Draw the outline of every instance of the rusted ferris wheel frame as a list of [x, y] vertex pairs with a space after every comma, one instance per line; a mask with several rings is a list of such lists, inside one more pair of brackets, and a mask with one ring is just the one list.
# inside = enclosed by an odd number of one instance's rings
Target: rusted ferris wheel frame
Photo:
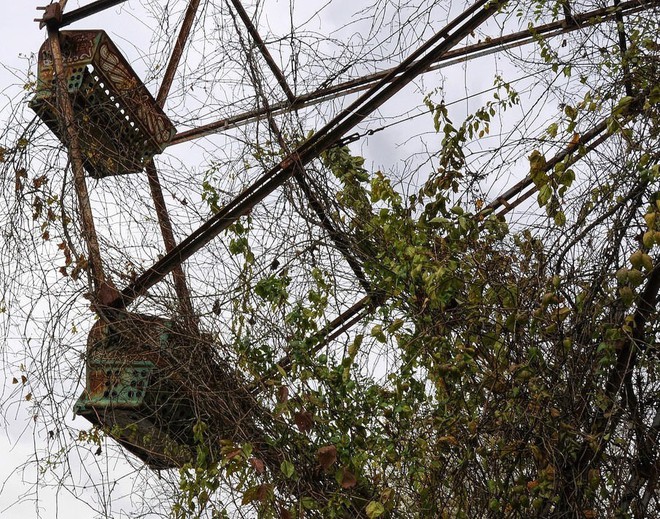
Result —
[[[356, 89], [368, 89], [365, 94], [315, 135], [317, 141], [328, 132], [332, 137], [313, 144], [305, 143], [293, 152], [283, 161], [242, 193], [180, 244], [175, 244], [156, 169], [153, 163], [147, 164], [147, 172], [164, 239], [167, 254], [111, 301], [105, 300], [110, 308], [123, 308], [169, 273], [173, 272], [178, 299], [192, 316], [192, 306], [181, 265], [190, 256], [292, 175], [298, 177], [304, 165], [330, 146], [367, 116], [362, 113], [339, 129], [333, 127], [344, 113], [348, 113], [361, 99], [369, 97], [385, 85], [409, 80], [433, 67], [441, 66], [444, 61], [462, 56], [467, 60], [472, 55], [507, 45], [518, 45], [530, 42], [530, 33], [554, 35], [577, 30], [584, 23], [597, 16], [601, 22], [657, 5], [657, 1], [631, 1], [618, 4], [616, 8], [601, 9], [586, 13], [573, 15], [570, 19], [541, 26], [534, 30], [519, 32], [456, 50], [444, 48], [442, 52], [437, 52], [421, 66], [410, 58], [398, 67], [314, 93], [298, 97], [294, 95], [239, 0], [230, 0], [287, 97], [286, 103], [233, 118], [234, 124], [242, 120], [259, 118], [276, 111], [290, 110], [332, 96], [355, 92]], [[159, 105], [163, 106], [199, 5], [199, 0], [192, 0], [189, 5], [157, 98]], [[485, 209], [495, 209], [502, 206], [501, 216], [535, 192], [530, 180], [526, 178], [496, 198]], [[121, 3], [126, 0], [100, 0], [79, 9], [63, 14], [52, 25], [60, 27]], [[220, 122], [185, 132], [174, 139], [173, 143], [204, 136], [228, 127], [228, 121]], [[446, 34], [453, 25], [458, 25], [488, 3], [480, 0], [439, 33]], [[342, 243], [343, 237], [332, 233], [331, 226], [326, 228], [357, 274], [361, 271], [355, 268]], [[586, 143], [605, 129], [602, 123], [580, 138], [580, 144]], [[367, 296], [348, 310], [354, 315], [356, 306], [366, 308], [374, 302]], [[96, 260], [90, 246], [90, 256], [93, 272], [100, 269], [93, 266], [101, 263], [99, 254]], [[481, 15], [476, 27], [496, 11], [495, 6], [490, 4], [487, 16]], [[608, 138], [602, 135], [591, 145], [590, 150]], [[452, 46], [462, 39], [453, 33]], [[559, 154], [564, 157], [576, 148], [572, 147]], [[339, 316], [334, 322], [345, 324], [346, 320]], [[312, 196], [303, 189], [315, 209]], [[378, 99], [382, 105], [394, 92], [384, 99]], [[524, 188], [528, 188], [526, 193], [519, 194]], [[470, 32], [463, 30], [462, 36]], [[413, 73], [410, 68], [416, 66]], [[104, 285], [97, 280], [97, 285]]]
[[[88, 337], [87, 384], [75, 407], [76, 412], [97, 425], [112, 426], [140, 420], [145, 434], [136, 439], [121, 430], [112, 436], [153, 468], [173, 468], [184, 462], [167, 456], [167, 442], [162, 447], [150, 446], [145, 438], [164, 435], [183, 447], [189, 444], [190, 425], [196, 416], [188, 408], [193, 402], [213, 405], [213, 399], [197, 402], [185, 378], [194, 372], [183, 365], [187, 354], [216, 371], [206, 379], [218, 381], [232, 372], [212, 357], [212, 347], [199, 332], [182, 267], [184, 261], [290, 178], [296, 180], [331, 238], [342, 253], [368, 294], [330, 322], [310, 340], [309, 353], [314, 353], [367, 317], [385, 298], [380, 294], [374, 294], [358, 260], [353, 255], [348, 237], [335, 229], [312, 189], [306, 185], [304, 167], [326, 150], [346, 141], [345, 135], [416, 77], [444, 59], [452, 48], [496, 12], [499, 4], [478, 1], [450, 23], [397, 67], [384, 74], [357, 99], [310, 138], [295, 149], [289, 149], [274, 119], [266, 98], [261, 99], [271, 128], [287, 157], [250, 186], [178, 245], [175, 240], [156, 167], [152, 159], [144, 163], [167, 254], [120, 293], [106, 281], [85, 182], [85, 168], [72, 100], [68, 94], [58, 24], [62, 19], [59, 3], [49, 8], [44, 19], [47, 25], [54, 69], [55, 89], [61, 122], [60, 135], [68, 146], [83, 227], [83, 235], [90, 257], [90, 272], [96, 294], [96, 309], [103, 318]], [[173, 321], [125, 312], [127, 306], [170, 272], [173, 277], [185, 329], [177, 328]], [[567, 165], [575, 163], [610, 137], [608, 121], [603, 120], [545, 163], [548, 175], [560, 161]], [[164, 105], [199, 6], [199, 0], [191, 0], [156, 99], [150, 101], [161, 109]], [[239, 0], [229, 0], [285, 94], [290, 109], [295, 109], [296, 98]], [[535, 193], [536, 188], [529, 175], [490, 202], [475, 218], [479, 220], [498, 210], [501, 217]], [[164, 418], [178, 411], [176, 407], [164, 405], [162, 397], [177, 396], [184, 404], [178, 426], [163, 423]], [[122, 387], [129, 387], [130, 369], [146, 373], [138, 392], [129, 388], [126, 401], [122, 400]], [[275, 374], [274, 370], [259, 375], [248, 387], [241, 385], [241, 390], [255, 395], [262, 390], [264, 381]], [[277, 362], [275, 369], [289, 371], [293, 365], [292, 358], [284, 357]], [[642, 105], [642, 94], [631, 105], [626, 117], [634, 117]], [[229, 412], [217, 415], [214, 424], [232, 422], [234, 416]], [[109, 370], [113, 370], [119, 381], [114, 383]], [[168, 335], [172, 333], [172, 348], [168, 348]], [[147, 321], [154, 326], [142, 333]], [[111, 352], [119, 352], [120, 358], [111, 358]], [[151, 409], [147, 396], [157, 404]], [[454, 301], [448, 304], [448, 309], [457, 307]], [[114, 5], [120, 2], [99, 2]]]
[[190, 235], [122, 291], [120, 296], [108, 306], [115, 308], [124, 308], [170, 272], [178, 264], [186, 260], [260, 201], [294, 175], [297, 168], [308, 163], [332, 145], [432, 64], [438, 56], [449, 50], [496, 12], [498, 4], [479, 0], [416, 51], [395, 70], [367, 91], [356, 101], [296, 149], [280, 163], [266, 173]]

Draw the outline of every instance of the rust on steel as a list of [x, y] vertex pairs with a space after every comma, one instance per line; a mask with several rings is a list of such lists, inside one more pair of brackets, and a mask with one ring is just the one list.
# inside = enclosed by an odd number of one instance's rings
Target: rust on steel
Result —
[[[479, 0], [413, 53], [396, 68], [310, 138], [293, 151], [304, 166], [334, 144], [346, 133], [362, 121], [429, 67], [441, 56], [456, 45], [495, 13], [500, 3]], [[162, 279], [179, 264], [187, 259], [281, 185], [295, 173], [295, 167], [283, 168], [281, 163], [267, 172], [221, 209], [213, 216], [123, 290], [120, 296], [110, 304], [116, 308], [123, 308]]]
[[296, 97], [288, 84], [284, 75], [276, 63], [267, 47], [243, 6], [240, 0], [231, 0], [231, 2], [246, 28], [252, 39], [259, 49], [266, 62], [286, 96], [289, 102], [294, 104]]
[[88, 249], [90, 267], [97, 303], [104, 304], [115, 295], [114, 290], [106, 281], [88, 192], [83, 165], [83, 160], [71, 100], [68, 94], [65, 71], [59, 36], [59, 32], [56, 28], [48, 27], [48, 35], [53, 61], [55, 80], [55, 87], [62, 125], [65, 129], [74, 179], [74, 187], [76, 192], [81, 220], [83, 237]]
[[[170, 90], [174, 76], [190, 34], [193, 22], [199, 6], [199, 0], [191, 0], [188, 6], [159, 90], [156, 98], [156, 102], [160, 108], [163, 108]], [[149, 186], [166, 252], [171, 252], [176, 246], [176, 242], [171, 221], [163, 193], [162, 187], [155, 163], [152, 159], [146, 165], [146, 170]], [[172, 271], [173, 281], [179, 304], [181, 314], [187, 319], [194, 330], [198, 331], [198, 327], [190, 292], [182, 265], [178, 264]]]
[[191, 31], [195, 16], [199, 7], [200, 0], [191, 0], [188, 6], [176, 41], [162, 82], [156, 99], [159, 106], [163, 107], [168, 96], [175, 73], [181, 58]]
[[[617, 13], [622, 16], [630, 15], [660, 4], [659, 0], [632, 0], [620, 3], [616, 8], [609, 7], [594, 10], [573, 16], [573, 22], [568, 26], [564, 20], [549, 23], [499, 37], [489, 39], [457, 49], [452, 50], [439, 57], [436, 63], [427, 70], [430, 72], [460, 62], [461, 58], [468, 59], [478, 57], [485, 52], [503, 50], [535, 42], [533, 35], [552, 37], [583, 29], [585, 24], [592, 26], [614, 20]], [[292, 109], [300, 109], [339, 97], [364, 91], [393, 70], [392, 68], [297, 96], [292, 104], [290, 100], [271, 104], [272, 113], [276, 115]], [[267, 115], [264, 108], [245, 112], [195, 128], [181, 132], [172, 139], [170, 146], [220, 132], [262, 119]]]
[[[156, 212], [165, 249], [167, 253], [171, 252], [176, 246], [173, 230], [163, 193], [156, 166], [151, 160], [146, 167], [147, 176], [152, 198]], [[172, 270], [172, 274], [175, 290], [179, 303], [179, 308], [182, 315], [197, 332], [197, 322], [192, 301], [183, 268], [180, 263]]]
[[[350, 307], [343, 312], [310, 338], [317, 342], [309, 348], [309, 354], [317, 353], [325, 346], [337, 337], [352, 327], [358, 322], [367, 316], [377, 303], [374, 299], [369, 296], [364, 296]], [[278, 369], [277, 367], [266, 372], [251, 384], [250, 391], [254, 394], [259, 392], [264, 388], [261, 384], [269, 378], [277, 373]], [[278, 360], [275, 365], [287, 371], [292, 367], [293, 361], [288, 354]]]

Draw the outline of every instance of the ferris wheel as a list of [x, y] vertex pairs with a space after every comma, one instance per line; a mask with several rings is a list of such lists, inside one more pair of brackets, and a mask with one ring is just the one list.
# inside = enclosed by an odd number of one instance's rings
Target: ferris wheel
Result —
[[[340, 252], [363, 296], [350, 305], [316, 333], [310, 347], [314, 353], [357, 323], [389, 296], [372, 285], [348, 236], [334, 220], [306, 172], [306, 167], [325, 153], [371, 134], [355, 132], [357, 127], [421, 74], [448, 63], [526, 44], [539, 35], [551, 36], [576, 31], [597, 15], [601, 23], [641, 9], [639, 1], [620, 4], [618, 11], [604, 10], [579, 14], [567, 12], [564, 20], [458, 48], [463, 41], [498, 12], [499, 2], [478, 0], [392, 69], [302, 94], [295, 94], [240, 0], [227, 2], [234, 16], [241, 21], [285, 99], [275, 105], [262, 98], [261, 108], [180, 132], [164, 108], [200, 8], [200, 0], [189, 2], [156, 96], [152, 95], [105, 30], [67, 29], [87, 17], [120, 4], [126, 0], [98, 0], [75, 10], [65, 11], [66, 0], [47, 5], [39, 24], [47, 29], [48, 38], [38, 53], [38, 86], [30, 106], [66, 148], [72, 172], [91, 285], [92, 311], [100, 317], [89, 334], [85, 362], [85, 388], [75, 404], [75, 412], [103, 430], [154, 470], [182, 467], [194, 458], [196, 445], [206, 438], [212, 444], [228, 438], [237, 443], [251, 443], [268, 466], [280, 466], [286, 459], [312, 456], [292, 445], [289, 450], [272, 450], [270, 438], [286, 433], [287, 425], [279, 422], [256, 398], [269, 371], [247, 385], [236, 368], [217, 354], [213, 338], [202, 329], [195, 307], [195, 296], [182, 265], [288, 181], [293, 181], [324, 232]], [[156, 159], [169, 147], [198, 139], [253, 119], [265, 121], [281, 152], [281, 159], [216, 210], [211, 217], [177, 244]], [[87, 187], [89, 177], [101, 184], [106, 178], [145, 173], [165, 250], [161, 258], [121, 287], [108, 276]], [[274, 116], [358, 91], [359, 96], [306, 139], [290, 140]], [[129, 310], [132, 304], [170, 275], [178, 300], [171, 319]], [[539, 189], [529, 175], [478, 209], [477, 220], [493, 214], [500, 218], [532, 196]], [[576, 160], [609, 138], [606, 120], [581, 135], [543, 165], [547, 172], [564, 161]], [[328, 479], [310, 469], [310, 485], [323, 488]], [[276, 360], [277, 369], [287, 372], [293, 362], [285, 356]], [[297, 427], [304, 431], [308, 417], [301, 415]]]
[[[289, 178], [295, 178], [324, 226], [346, 258], [367, 296], [330, 324], [324, 334], [335, 333], [360, 318], [360, 313], [377, 298], [348, 245], [348, 240], [335, 227], [303, 176], [305, 165], [345, 137], [360, 122], [414, 78], [437, 61], [496, 11], [496, 6], [479, 1], [397, 67], [374, 83], [359, 99], [301, 145], [290, 148], [272, 117], [269, 122], [287, 156], [180, 243], [176, 244], [153, 157], [176, 140], [176, 129], [162, 109], [200, 1], [190, 3], [158, 95], [154, 99], [104, 31], [59, 30], [78, 19], [121, 2], [104, 1], [64, 14], [60, 2], [49, 5], [40, 23], [48, 28], [49, 37], [39, 52], [39, 87], [31, 106], [61, 141], [68, 145], [94, 288], [94, 308], [102, 317], [89, 337], [86, 389], [76, 405], [76, 411], [97, 425], [128, 431], [131, 424], [140, 424], [127, 437], [120, 433], [118, 440], [154, 468], [169, 468], [182, 464], [175, 449], [191, 447], [197, 407], [211, 407], [193, 399], [199, 380], [232, 379], [230, 374], [209, 357], [212, 348], [196, 328], [195, 314], [181, 264]], [[121, 291], [114, 287], [105, 274], [84, 176], [96, 178], [137, 173], [146, 170], [167, 253], [163, 258]], [[172, 272], [180, 305], [179, 319], [171, 321], [132, 314], [125, 309], [133, 300]], [[290, 111], [302, 102], [294, 95], [239, 0], [231, 3], [267, 62], [287, 98]], [[183, 138], [190, 139], [214, 130], [212, 126], [189, 132]], [[217, 373], [192, 373], [204, 367]], [[231, 415], [212, 422], [233, 422]], [[198, 380], [188, 388], [181, 380]], [[247, 398], [238, 394], [230, 397], [238, 402]], [[145, 446], [144, 437], [153, 443]]]

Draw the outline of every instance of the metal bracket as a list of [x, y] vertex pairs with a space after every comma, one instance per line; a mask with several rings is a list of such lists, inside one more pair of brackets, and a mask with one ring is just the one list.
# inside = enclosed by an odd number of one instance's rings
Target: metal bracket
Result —
[[39, 28], [42, 29], [45, 27], [53, 28], [57, 28], [61, 25], [62, 19], [62, 10], [61, 6], [59, 2], [55, 2], [47, 6], [41, 7], [37, 7], [37, 10], [44, 11], [44, 16], [40, 19], [34, 19], [35, 22], [39, 22]]

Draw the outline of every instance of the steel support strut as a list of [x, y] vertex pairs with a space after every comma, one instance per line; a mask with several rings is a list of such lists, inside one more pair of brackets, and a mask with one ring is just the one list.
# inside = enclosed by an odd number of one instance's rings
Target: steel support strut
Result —
[[224, 207], [122, 291], [121, 295], [110, 304], [116, 308], [123, 308], [162, 279], [179, 264], [186, 260], [282, 184], [294, 174], [298, 163], [304, 166], [334, 144], [346, 133], [362, 121], [429, 67], [441, 56], [457, 44], [496, 12], [501, 3], [479, 0], [422, 46], [400, 65], [309, 139], [303, 143], [280, 163], [266, 173]]
[[[434, 71], [461, 62], [465, 59], [471, 59], [484, 55], [533, 43], [538, 36], [553, 37], [581, 30], [585, 24], [591, 26], [611, 21], [620, 16], [627, 16], [660, 4], [658, 0], [632, 0], [618, 4], [615, 8], [610, 7], [598, 9], [572, 16], [572, 23], [568, 25], [562, 20], [538, 26], [522, 31], [490, 39], [447, 52], [440, 57], [427, 71]], [[294, 109], [300, 109], [340, 97], [364, 91], [395, 69], [389, 69], [338, 84], [296, 96], [293, 102], [287, 94], [287, 101], [270, 104], [271, 114], [276, 115]], [[217, 133], [262, 119], [267, 116], [264, 108], [248, 111], [195, 128], [178, 133], [168, 145], [174, 145]]]
[[185, 13], [181, 28], [174, 45], [167, 68], [156, 98], [158, 105], [162, 108], [165, 104], [168, 95], [173, 81], [174, 75], [178, 66], [190, 34], [195, 17], [201, 0], [191, 0]]
[[[172, 225], [170, 220], [156, 166], [152, 160], [146, 166], [146, 170], [148, 181], [162, 236], [165, 249], [167, 253], [171, 252], [176, 246]], [[176, 294], [179, 301], [179, 308], [182, 315], [195, 329], [196, 323], [194, 309], [182, 265], [180, 264], [172, 269], [172, 275]]]
[[58, 29], [52, 26], [48, 26], [48, 34], [53, 60], [57, 102], [61, 115], [60, 122], [64, 127], [69, 151], [70, 161], [74, 179], [74, 185], [81, 217], [82, 235], [88, 249], [90, 268], [94, 291], [94, 303], [102, 306], [116, 297], [116, 291], [107, 281], [104, 273], [97, 233], [96, 233], [85, 176], [82, 153], [72, 105], [68, 91]]
[[[372, 294], [372, 288], [364, 273], [360, 264], [352, 253], [350, 241], [346, 235], [336, 228], [332, 220], [327, 214], [321, 202], [305, 177], [305, 168], [299, 164], [295, 164], [294, 179], [308, 201], [310, 206], [320, 220], [321, 225], [326, 231], [344, 257], [361, 285], [367, 294]], [[283, 73], [277, 65], [256, 28], [239, 0], [230, 0], [254, 42], [260, 51], [271, 71], [291, 104], [295, 104], [295, 95], [289, 86]], [[291, 151], [272, 115], [267, 99], [260, 88], [261, 96], [271, 130], [275, 135], [282, 150], [289, 156]], [[258, 78], [254, 77], [255, 84], [259, 82]]]
[[284, 75], [277, 65], [260, 35], [243, 6], [240, 0], [230, 0], [236, 11], [246, 28], [251, 37], [259, 49], [274, 76], [291, 104], [295, 103], [295, 95], [288, 84]]
[[[160, 87], [156, 99], [158, 105], [163, 108], [172, 85], [173, 79], [192, 28], [193, 23], [199, 6], [200, 0], [191, 0], [188, 6], [167, 67]], [[146, 171], [149, 185], [166, 251], [168, 254], [177, 246], [157, 169], [152, 159], [146, 166]], [[190, 294], [182, 264], [180, 263], [172, 269], [172, 275], [181, 313], [183, 317], [193, 329], [193, 331], [199, 331]]]

